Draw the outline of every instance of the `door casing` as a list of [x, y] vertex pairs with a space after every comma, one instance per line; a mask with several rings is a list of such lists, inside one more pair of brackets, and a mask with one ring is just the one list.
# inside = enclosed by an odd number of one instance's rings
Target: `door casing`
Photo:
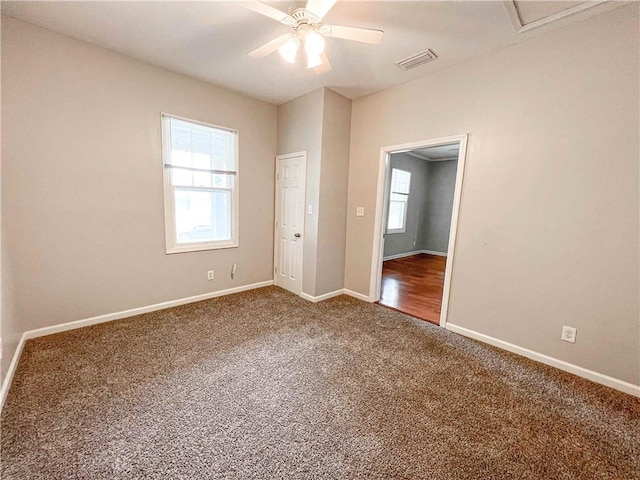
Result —
[[459, 213], [460, 208], [468, 139], [468, 134], [453, 136], [389, 146], [380, 148], [380, 154], [374, 228], [370, 284], [369, 293], [369, 301], [374, 302], [380, 301], [385, 228], [387, 214], [388, 196], [387, 185], [390, 180], [390, 155], [427, 147], [431, 147], [459, 143], [460, 147], [458, 157], [454, 197], [448, 246], [440, 320], [440, 327], [446, 327], [455, 250]]
[[294, 293], [300, 296], [302, 288], [302, 279], [304, 268], [303, 262], [304, 258], [304, 238], [305, 214], [306, 192], [306, 179], [307, 151], [302, 151], [276, 156], [276, 183], [274, 219], [274, 284], [281, 286], [278, 282], [279, 277], [278, 268], [280, 261], [280, 251], [279, 232], [281, 227], [280, 223], [281, 201], [281, 194], [279, 186], [281, 180], [279, 176], [281, 161], [300, 157], [302, 162], [301, 183], [300, 188], [302, 189], [301, 200], [299, 207], [301, 214], [301, 223], [300, 228], [302, 236], [298, 241], [299, 245], [299, 272], [298, 279]]

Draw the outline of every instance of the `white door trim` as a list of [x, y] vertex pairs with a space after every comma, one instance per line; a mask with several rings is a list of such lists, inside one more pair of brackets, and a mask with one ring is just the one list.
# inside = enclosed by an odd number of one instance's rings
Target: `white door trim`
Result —
[[386, 187], [389, 178], [390, 162], [389, 158], [391, 154], [404, 152], [420, 148], [431, 147], [455, 143], [460, 144], [456, 177], [454, 198], [448, 247], [440, 321], [440, 326], [446, 326], [455, 249], [460, 205], [468, 139], [468, 134], [453, 136], [384, 147], [380, 148], [380, 154], [374, 228], [371, 275], [370, 280], [369, 301], [374, 302], [380, 300], [384, 242], [382, 241], [386, 222], [386, 209], [388, 193]]
[[[306, 186], [307, 180], [306, 176], [307, 158], [307, 151], [302, 151], [279, 155], [275, 156], [275, 187], [274, 214], [274, 238], [273, 271], [272, 269], [274, 285], [278, 286], [276, 270], [279, 263], [279, 253], [278, 246], [279, 242], [278, 235], [278, 223], [280, 207], [278, 188], [278, 182], [279, 162], [286, 159], [299, 157], [303, 157], [304, 170], [303, 187], [303, 198], [305, 199], [303, 206], [303, 212], [306, 212], [305, 208], [306, 202]], [[300, 257], [301, 265], [300, 288], [300, 292], [297, 292], [298, 296], [302, 294], [302, 289], [304, 270], [304, 250], [306, 214], [303, 214], [302, 230], [303, 234], [302, 251]]]

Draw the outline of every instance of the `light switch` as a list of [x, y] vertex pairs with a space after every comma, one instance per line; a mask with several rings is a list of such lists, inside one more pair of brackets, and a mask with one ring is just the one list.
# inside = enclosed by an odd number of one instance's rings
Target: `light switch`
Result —
[[356, 210], [356, 216], [362, 217], [363, 215], [364, 217], [364, 207], [357, 207]]
[[312, 205], [308, 205], [307, 213], [308, 215], [312, 215], [313, 214], [313, 210]]

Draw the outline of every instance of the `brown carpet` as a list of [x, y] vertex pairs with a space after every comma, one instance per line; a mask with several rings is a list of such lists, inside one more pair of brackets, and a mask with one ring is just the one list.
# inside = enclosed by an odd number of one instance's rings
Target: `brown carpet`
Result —
[[284, 478], [298, 479], [393, 478], [472, 479], [640, 479], [640, 400], [468, 339], [394, 311], [342, 296], [314, 305], [283, 290], [271, 287], [27, 341], [2, 417], [2, 479], [143, 479]]

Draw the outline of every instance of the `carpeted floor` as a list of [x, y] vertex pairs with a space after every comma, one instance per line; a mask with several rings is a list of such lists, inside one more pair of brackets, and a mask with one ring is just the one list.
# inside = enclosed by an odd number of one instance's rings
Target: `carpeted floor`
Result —
[[343, 296], [314, 305], [276, 287], [270, 287], [28, 341], [2, 415], [1, 458], [2, 479], [186, 479], [241, 478], [339, 479], [354, 478], [509, 479], [640, 479], [640, 400], [457, 335], [400, 313]]

